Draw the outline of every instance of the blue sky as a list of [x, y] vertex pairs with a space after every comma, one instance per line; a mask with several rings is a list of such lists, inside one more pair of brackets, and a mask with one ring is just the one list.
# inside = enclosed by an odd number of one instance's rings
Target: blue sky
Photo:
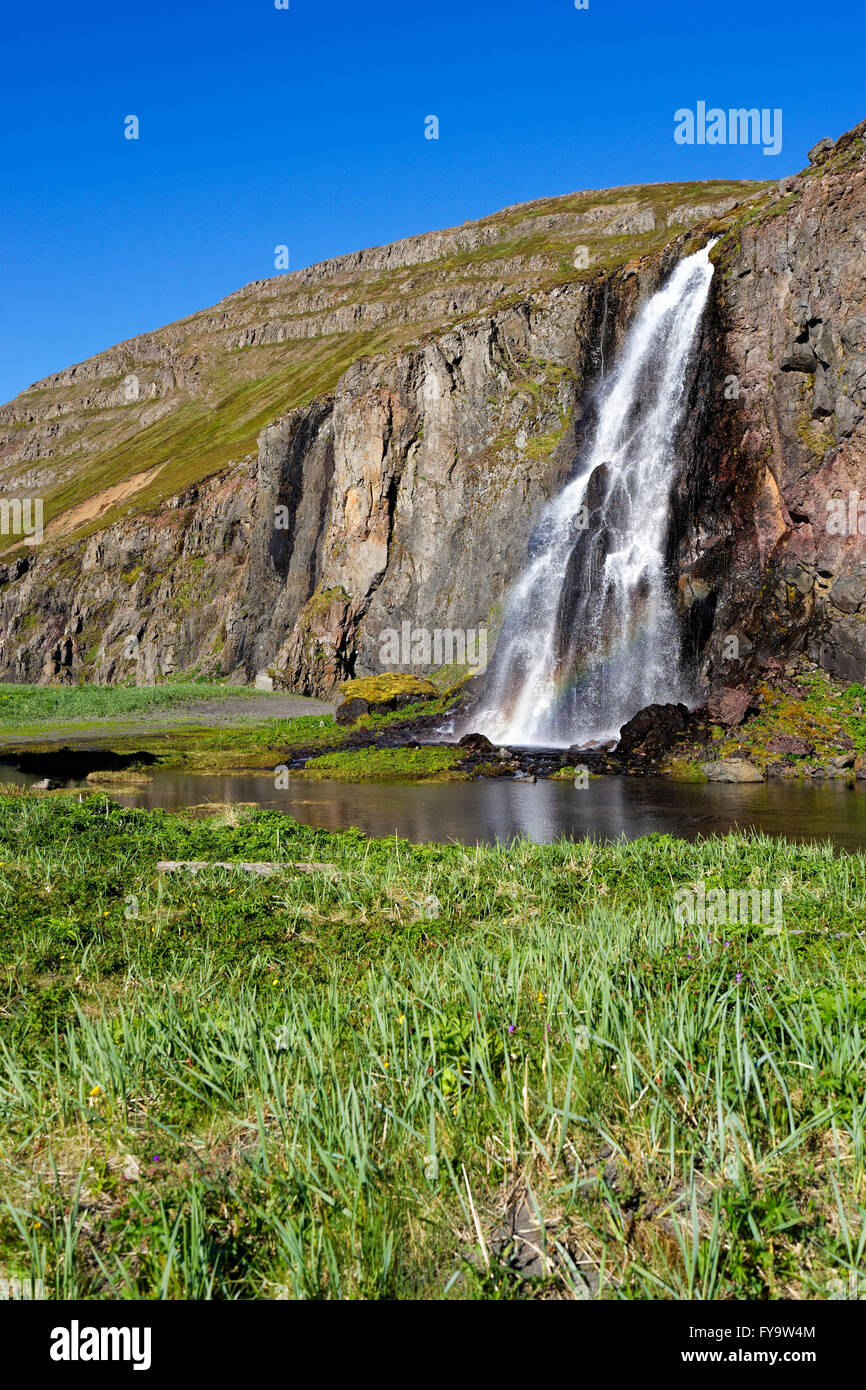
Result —
[[[704, 9], [693, 0], [592, 0], [582, 11], [570, 0], [292, 0], [288, 10], [276, 10], [273, 0], [112, 0], [79, 4], [10, 0], [4, 20], [4, 81], [0, 90], [3, 189], [0, 215], [0, 401], [36, 380], [121, 340], [205, 307], [250, 280], [274, 274], [274, 246], [286, 244], [293, 269], [338, 253], [475, 218], [515, 202], [591, 187], [692, 178], [778, 177], [804, 166], [807, 149], [823, 134], [836, 136], [866, 116], [866, 14], [858, 0], [732, 0]], [[674, 111], [703, 100], [710, 106], [783, 109], [783, 149], [773, 158], [756, 146], [685, 146], [674, 143]], [[141, 120], [138, 141], [124, 139], [124, 118], [133, 113]], [[426, 116], [439, 118], [439, 140], [424, 139]]]

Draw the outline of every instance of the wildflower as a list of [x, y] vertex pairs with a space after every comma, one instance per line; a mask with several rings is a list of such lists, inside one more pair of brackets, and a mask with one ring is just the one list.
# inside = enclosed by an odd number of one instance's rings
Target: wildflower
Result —
[[151, 1157], [151, 1163], [158, 1163], [160, 1160], [160, 1156], [161, 1155], [157, 1154]]
[[88, 1094], [89, 1100], [89, 1104], [91, 1108], [99, 1105], [104, 1097], [104, 1092], [102, 1087], [97, 1082], [90, 1090]]
[[398, 1019], [398, 1024], [402, 1025], [405, 1021], [405, 1015], [401, 1014]]
[[544, 1004], [544, 996], [542, 992], [538, 992], [536, 996], [538, 1004]]
[[507, 1030], [509, 1034], [514, 1032], [516, 1028], [516, 1024], [509, 1024]]
[[735, 982], [739, 983], [742, 980], [743, 976], [742, 972], [737, 972], [735, 975]]

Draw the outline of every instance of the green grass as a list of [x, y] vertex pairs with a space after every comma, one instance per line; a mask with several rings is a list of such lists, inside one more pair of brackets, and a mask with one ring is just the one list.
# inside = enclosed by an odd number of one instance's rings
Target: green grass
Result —
[[[615, 845], [564, 842], [473, 850], [316, 832], [274, 812], [236, 812], [206, 820], [115, 808], [104, 797], [0, 797], [2, 1032], [0, 1036], [0, 1261], [4, 1274], [44, 1278], [49, 1296], [103, 1298], [537, 1298], [818, 1298], [862, 1265], [864, 1251], [865, 859], [750, 835], [690, 843], [659, 836]], [[771, 888], [783, 892], [784, 929], [733, 925], [720, 932], [676, 923], [673, 891], [701, 879], [710, 886]], [[521, 1280], [497, 1232], [520, 1200], [545, 1221], [537, 1276]], [[159, 858], [285, 862], [286, 873], [265, 879], [218, 869], [193, 877], [157, 873]]]
[[104, 719], [120, 719], [147, 711], [171, 708], [194, 701], [241, 697], [261, 694], [250, 688], [231, 685], [179, 682], [153, 686], [105, 686], [87, 685], [60, 687], [8, 684], [0, 684], [0, 729], [10, 731], [43, 723], [50, 726]]
[[450, 747], [405, 748], [361, 748], [345, 750], [318, 756], [309, 760], [304, 766], [304, 775], [314, 779], [333, 778], [349, 782], [437, 781], [454, 780], [466, 775], [458, 771], [464, 752]]

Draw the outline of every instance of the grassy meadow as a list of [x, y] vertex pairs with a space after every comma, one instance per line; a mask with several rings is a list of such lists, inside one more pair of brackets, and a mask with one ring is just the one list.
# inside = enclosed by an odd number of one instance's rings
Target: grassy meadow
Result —
[[[317, 832], [274, 812], [232, 809], [208, 818], [120, 809], [103, 796], [18, 793], [0, 797], [0, 1194], [0, 1273], [43, 1280], [48, 1298], [805, 1299], [847, 1296], [866, 1247], [864, 858], [747, 835], [692, 843], [659, 836], [608, 846], [584, 842], [469, 849]], [[781, 891], [784, 923], [706, 927], [676, 921], [674, 891], [698, 884]], [[227, 861], [233, 868], [161, 872], [161, 860]], [[242, 870], [248, 861], [276, 865], [265, 875]]]

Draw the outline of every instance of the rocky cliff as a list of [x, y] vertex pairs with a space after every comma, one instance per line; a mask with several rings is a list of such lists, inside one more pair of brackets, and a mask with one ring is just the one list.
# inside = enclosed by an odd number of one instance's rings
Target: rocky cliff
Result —
[[616, 352], [637, 309], [683, 252], [712, 234], [719, 237], [713, 296], [691, 386], [691, 407], [670, 533], [671, 578], [678, 583], [687, 654], [701, 677], [717, 683], [787, 650], [804, 649], [840, 673], [861, 671], [862, 538], [827, 533], [827, 500], [857, 488], [863, 475], [864, 301], [866, 282], [863, 133], [861, 128], [815, 154], [809, 170], [781, 185], [661, 185], [573, 195], [507, 210], [481, 222], [364, 252], [249, 286], [214, 308], [42, 381], [0, 411], [0, 482], [5, 497], [42, 496], [48, 521], [41, 546], [8, 535], [0, 575], [0, 677], [7, 680], [150, 680], [182, 672], [220, 673], [243, 681], [268, 668], [287, 686], [322, 695], [347, 676], [381, 668], [383, 634], [396, 628], [495, 630], [503, 597], [524, 562], [528, 537], [544, 503], [568, 476], [593, 383]]
[[687, 464], [678, 499], [679, 518], [672, 556], [693, 657], [708, 684], [713, 686], [799, 652], [843, 679], [862, 681], [866, 675], [866, 505], [857, 513], [866, 485], [866, 121], [834, 143], [824, 140], [811, 153], [812, 164], [803, 174], [783, 180], [769, 206], [739, 222], [714, 251], [717, 269], [685, 454]]

